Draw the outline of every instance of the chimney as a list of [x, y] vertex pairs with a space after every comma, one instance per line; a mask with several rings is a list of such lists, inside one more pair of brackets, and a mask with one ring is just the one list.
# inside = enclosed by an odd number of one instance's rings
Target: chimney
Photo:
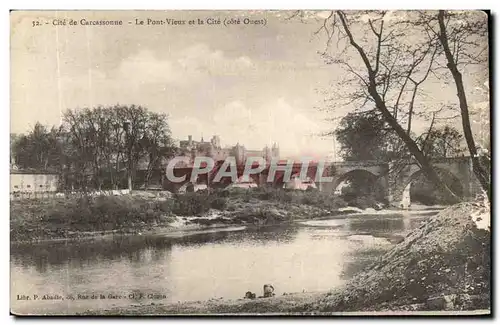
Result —
[[192, 141], [192, 135], [188, 135], [188, 140], [190, 144]]

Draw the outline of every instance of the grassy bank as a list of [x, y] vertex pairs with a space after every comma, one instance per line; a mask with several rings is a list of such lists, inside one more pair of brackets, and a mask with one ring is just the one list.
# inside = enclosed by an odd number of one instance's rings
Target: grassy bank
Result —
[[[319, 314], [336, 314], [346, 312], [369, 312], [373, 311], [386, 313], [414, 311], [480, 311], [487, 314], [490, 307], [490, 263], [491, 234], [489, 228], [479, 225], [489, 213], [489, 207], [476, 203], [463, 203], [444, 210], [423, 223], [420, 227], [411, 232], [398, 244], [342, 287], [326, 293], [300, 293], [270, 298], [229, 300], [217, 300], [136, 306], [106, 310], [90, 310], [86, 314], [113, 315], [131, 315], [240, 313]], [[482, 217], [477, 217], [480, 210]]]
[[228, 225], [264, 225], [291, 222], [298, 218], [317, 218], [333, 213], [339, 208], [346, 205], [342, 200], [318, 191], [288, 191], [280, 189], [235, 189], [231, 190], [189, 193], [166, 197], [144, 192], [136, 192], [132, 195], [114, 196], [87, 196], [63, 198], [11, 201], [11, 241], [32, 241], [49, 239], [72, 238], [112, 233], [135, 233], [170, 226], [181, 220], [185, 224], [197, 224], [203, 226]]
[[168, 207], [162, 202], [154, 202], [139, 197], [125, 196], [121, 197], [104, 196], [100, 197], [85, 197], [62, 199], [12, 201], [10, 209], [11, 214], [11, 241], [24, 241], [63, 238], [73, 238], [90, 234], [88, 233], [132, 232], [143, 229], [147, 226], [160, 225], [167, 225], [174, 220], [168, 213]]

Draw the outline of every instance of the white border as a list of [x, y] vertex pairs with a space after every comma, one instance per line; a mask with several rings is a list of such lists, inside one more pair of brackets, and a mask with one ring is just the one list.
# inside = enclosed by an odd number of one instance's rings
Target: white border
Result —
[[[2, 216], [2, 226], [3, 236], [1, 236], [1, 276], [3, 288], [8, 288], [10, 270], [9, 257], [9, 208], [8, 193], [9, 175], [7, 174], [9, 157], [9, 138], [7, 133], [10, 129], [10, 112], [9, 93], [10, 75], [5, 71], [10, 71], [9, 58], [9, 9], [43, 9], [47, 10], [78, 9], [187, 9], [324, 9], [332, 8], [339, 9], [492, 9], [492, 14], [500, 13], [498, 0], [466, 0], [448, 0], [444, 1], [426, 0], [421, 0], [417, 2], [393, 1], [364, 1], [356, 0], [328, 2], [315, 0], [301, 1], [272, 2], [268, 0], [236, 1], [220, 1], [216, 3], [212, 1], [196, 1], [190, 0], [157, 2], [152, 0], [130, 1], [109, 1], [97, 0], [75, 1], [10, 1], [1, 2], [0, 41], [2, 47], [1, 56], [2, 76], [1, 81], [0, 96], [3, 109], [0, 110], [0, 128], [4, 133], [0, 141], [0, 151], [2, 155], [0, 159], [0, 169], [4, 171], [1, 175], [2, 181], [0, 197]], [[14, 322], [13, 317], [9, 317], [9, 293], [4, 289], [1, 296], [1, 324]], [[495, 47], [495, 55], [499, 57], [498, 41], [493, 43]], [[494, 92], [498, 94], [499, 82], [494, 82], [495, 87]], [[498, 68], [491, 72], [496, 80]], [[496, 152], [499, 141], [495, 141], [494, 153]], [[412, 321], [429, 322], [426, 318]], [[75, 321], [75, 319], [61, 319], [58, 321]], [[365, 322], [370, 319], [356, 320], [356, 322]], [[94, 320], [93, 323], [100, 323], [105, 320]], [[268, 322], [269, 320], [259, 319], [258, 322]], [[154, 322], [165, 322], [165, 320], [157, 319]], [[24, 321], [30, 323], [38, 320], [32, 320]], [[114, 322], [121, 322], [121, 319], [115, 319]], [[500, 99], [496, 95], [496, 104]], [[498, 122], [498, 113], [494, 121]], [[498, 304], [494, 308], [498, 313]], [[499, 195], [496, 190], [495, 200]], [[497, 27], [494, 34], [498, 36]], [[168, 323], [175, 320], [167, 319]], [[455, 322], [453, 318], [447, 321]], [[53, 322], [54, 318], [46, 321]], [[497, 277], [495, 283], [499, 282]], [[286, 7], [282, 5], [286, 2]], [[498, 62], [494, 63], [498, 66]]]

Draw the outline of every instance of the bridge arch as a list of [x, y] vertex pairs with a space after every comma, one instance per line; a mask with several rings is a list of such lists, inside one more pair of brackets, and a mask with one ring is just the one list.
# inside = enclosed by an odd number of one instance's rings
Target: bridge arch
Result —
[[[347, 171], [337, 175], [333, 182], [332, 186], [333, 192], [337, 194], [341, 194], [339, 186], [347, 181], [353, 181], [358, 183], [354, 183], [356, 187], [360, 187], [362, 191], [361, 194], [364, 195], [373, 195], [376, 200], [385, 201], [387, 192], [387, 185], [383, 182], [384, 178], [380, 173], [375, 172], [371, 169], [359, 168], [352, 168]], [[359, 192], [357, 193], [347, 194], [347, 196], [359, 196]], [[367, 186], [360, 185], [364, 180], [366, 185]]]
[[[421, 194], [416, 193], [414, 185], [419, 179], [424, 180], [424, 174], [422, 169], [418, 169], [411, 172], [409, 176], [401, 186], [403, 190], [401, 201], [399, 204], [399, 208], [408, 208], [411, 204], [412, 201], [421, 201], [422, 199]], [[461, 198], [464, 198], [466, 189], [465, 185], [459, 176], [450, 169], [439, 166], [435, 166], [433, 167], [441, 178], [451, 190]], [[438, 191], [430, 181], [425, 179], [430, 192], [434, 194], [429, 196], [429, 199], [431, 196], [435, 199], [439, 199], [433, 195]]]

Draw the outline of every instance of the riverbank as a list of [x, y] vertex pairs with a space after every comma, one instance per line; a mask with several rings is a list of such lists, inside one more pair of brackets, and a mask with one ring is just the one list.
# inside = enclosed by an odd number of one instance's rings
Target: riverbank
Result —
[[261, 226], [291, 223], [298, 219], [305, 220], [325, 217], [331, 215], [349, 213], [349, 210], [338, 210], [346, 206], [345, 202], [335, 197], [316, 191], [290, 191], [256, 188], [258, 189], [235, 189], [228, 191], [189, 193], [178, 195], [155, 195], [144, 191], [121, 196], [85, 196], [77, 197], [11, 201], [11, 242], [16, 243], [69, 240], [83, 240], [97, 237], [130, 234], [146, 234], [209, 229], [236, 226]]
[[485, 222], [489, 217], [489, 206], [481, 203], [464, 203], [451, 207], [432, 217], [418, 228], [408, 234], [402, 242], [397, 245], [362, 273], [354, 278], [342, 289], [330, 292], [326, 297], [308, 305], [303, 306], [303, 310], [334, 311], [408, 310], [465, 310], [486, 309], [490, 307], [490, 267], [491, 232]]
[[329, 292], [301, 293], [269, 298], [229, 300], [216, 300], [162, 304], [154, 304], [104, 310], [89, 310], [84, 314], [97, 315], [154, 315], [177, 314], [276, 314], [334, 314], [355, 312], [404, 313], [411, 311], [424, 312], [440, 311], [455, 312], [473, 311], [485, 314], [489, 313], [490, 305], [490, 252], [491, 235], [489, 227], [489, 205], [482, 202], [462, 203], [446, 209], [426, 221], [418, 228], [410, 232], [403, 241], [396, 245], [371, 265], [340, 288]]

